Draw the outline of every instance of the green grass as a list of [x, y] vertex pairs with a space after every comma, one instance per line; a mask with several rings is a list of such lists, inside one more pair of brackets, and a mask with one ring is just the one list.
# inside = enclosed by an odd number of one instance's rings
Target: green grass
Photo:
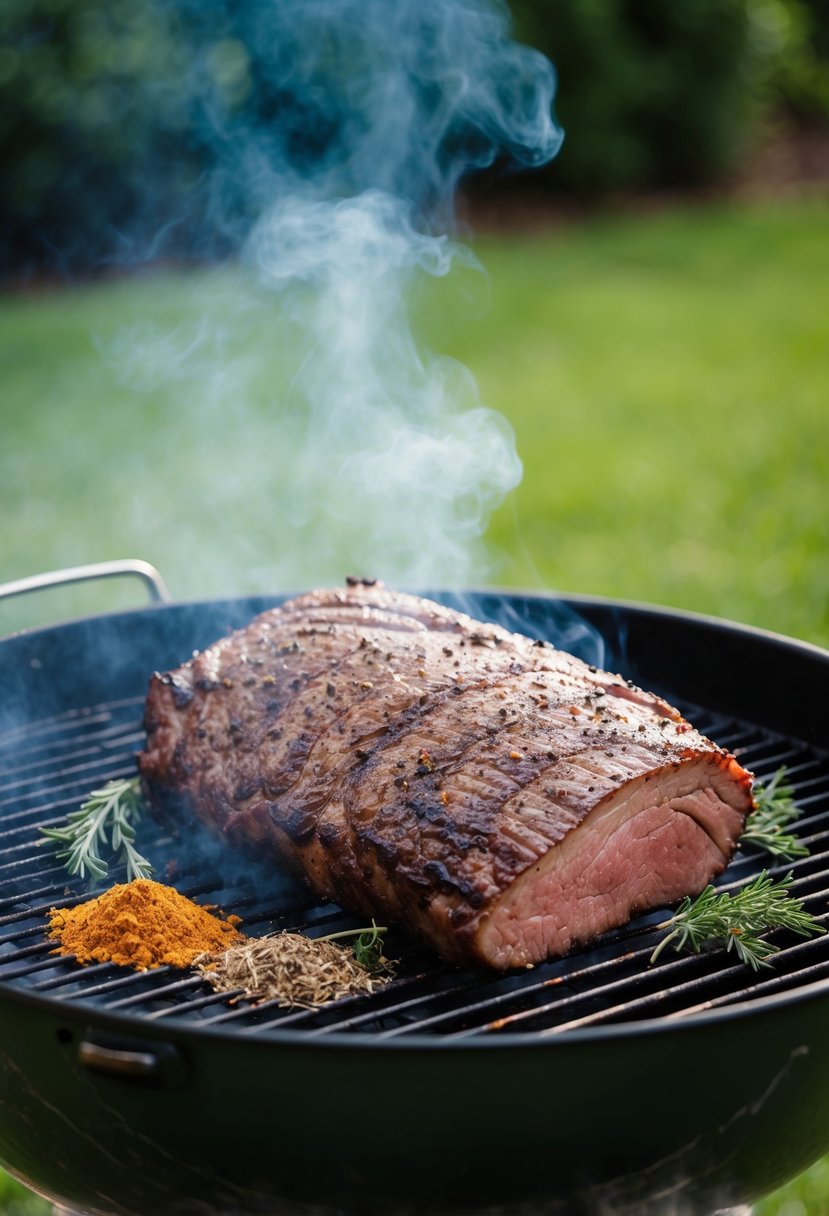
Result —
[[6, 1174], [0, 1169], [0, 1211], [5, 1216], [51, 1216], [52, 1208], [50, 1204], [33, 1193]]
[[[829, 646], [829, 200], [815, 198], [617, 218], [512, 238], [481, 237], [473, 243], [490, 281], [465, 271], [417, 289], [417, 332], [432, 349], [457, 357], [474, 372], [483, 402], [510, 420], [524, 467], [523, 481], [491, 519], [488, 564], [468, 567], [478, 580], [647, 601], [713, 613]], [[164, 273], [0, 300], [0, 507], [5, 524], [0, 552], [0, 579], [106, 558], [140, 555], [159, 564], [177, 598], [295, 587], [365, 569], [367, 524], [358, 504], [338, 500], [335, 472], [314, 460], [302, 411], [284, 406], [295, 363], [295, 343], [264, 296], [236, 272]], [[106, 609], [136, 594], [95, 588], [72, 596], [13, 602], [0, 608], [0, 633], [71, 611]], [[829, 1215], [829, 1164], [823, 1162], [760, 1206], [758, 1216]], [[415, 510], [403, 522], [427, 555], [439, 542]], [[0, 1208], [12, 1212], [11, 1184], [0, 1184]], [[386, 573], [380, 558], [369, 572]]]
[[513, 420], [526, 469], [512, 512], [501, 511], [492, 533], [506, 555], [505, 580], [657, 602], [718, 614], [826, 643], [829, 635], [829, 209], [819, 206], [695, 212], [598, 226], [579, 233], [483, 252], [492, 276], [493, 307], [487, 344], [478, 351], [470, 329], [464, 344], [490, 401]]

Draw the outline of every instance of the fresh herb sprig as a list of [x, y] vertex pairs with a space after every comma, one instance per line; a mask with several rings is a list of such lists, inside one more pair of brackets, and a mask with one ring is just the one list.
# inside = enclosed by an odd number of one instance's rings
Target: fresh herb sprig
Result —
[[370, 928], [351, 930], [345, 930], [328, 935], [316, 940], [333, 941], [351, 937], [355, 938], [352, 948], [356, 961], [368, 971], [375, 971], [384, 969], [389, 965], [382, 952], [383, 946], [383, 936], [388, 931], [386, 926], [377, 926], [373, 919]]
[[43, 836], [64, 846], [56, 854], [71, 875], [89, 876], [100, 881], [108, 874], [108, 863], [101, 854], [102, 847], [125, 865], [128, 879], [147, 878], [154, 872], [152, 866], [135, 848], [135, 825], [144, 809], [138, 778], [110, 782], [100, 789], [94, 790], [78, 810], [68, 813], [65, 827], [41, 829]]
[[763, 966], [770, 966], [769, 958], [780, 949], [760, 935], [778, 928], [786, 928], [803, 937], [825, 933], [825, 929], [803, 906], [802, 901], [791, 896], [789, 892], [793, 881], [792, 873], [777, 882], [764, 871], [736, 893], [719, 892], [709, 884], [695, 900], [687, 897], [681, 902], [673, 916], [657, 928], [670, 930], [651, 955], [652, 964], [669, 943], [678, 951], [689, 949], [698, 954], [704, 947], [715, 945], [734, 951], [742, 961], [756, 970]]
[[752, 844], [765, 850], [775, 856], [788, 860], [809, 855], [809, 849], [792, 834], [786, 830], [800, 814], [800, 809], [794, 801], [794, 789], [785, 780], [786, 768], [782, 765], [767, 783], [755, 783], [753, 791], [756, 809], [748, 816], [741, 839], [741, 844]]

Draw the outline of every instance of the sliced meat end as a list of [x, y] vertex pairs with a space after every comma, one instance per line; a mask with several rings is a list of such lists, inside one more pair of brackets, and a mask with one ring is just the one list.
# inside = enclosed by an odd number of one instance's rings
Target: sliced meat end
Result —
[[482, 962], [502, 970], [522, 966], [560, 955], [647, 910], [673, 904], [685, 895], [698, 893], [728, 865], [751, 805], [750, 778], [732, 759], [708, 755], [669, 773], [639, 776], [599, 803], [581, 824], [514, 881], [478, 918], [471, 947]]

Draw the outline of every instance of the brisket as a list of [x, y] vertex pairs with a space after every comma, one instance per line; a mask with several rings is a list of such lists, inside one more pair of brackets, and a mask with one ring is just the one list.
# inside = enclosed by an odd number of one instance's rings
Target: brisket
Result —
[[560, 954], [643, 911], [700, 891], [729, 862], [751, 804], [751, 775], [730, 755], [702, 736], [664, 700], [554, 648], [423, 599], [374, 586], [357, 586], [344, 591], [318, 591], [293, 599], [204, 650], [175, 671], [152, 677], [145, 710], [146, 749], [137, 757], [145, 793], [160, 815], [188, 813], [227, 839], [286, 862], [303, 875], [315, 892], [365, 916], [392, 920], [422, 937], [449, 961], [508, 969]]

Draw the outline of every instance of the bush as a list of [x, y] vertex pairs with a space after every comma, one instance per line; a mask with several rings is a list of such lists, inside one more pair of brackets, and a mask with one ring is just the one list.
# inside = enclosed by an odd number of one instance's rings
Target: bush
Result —
[[184, 134], [189, 117], [177, 85], [183, 66], [172, 15], [160, 5], [89, 0], [8, 0], [0, 8], [0, 147], [7, 186], [0, 207], [0, 264], [19, 265], [30, 258], [53, 266], [90, 263], [107, 253], [114, 257], [123, 234], [135, 231], [135, 210], [163, 162], [165, 170], [164, 188], [155, 193], [160, 228], [186, 194], [198, 166], [187, 150]]
[[824, 0], [779, 0], [764, 6], [764, 13], [780, 47], [770, 78], [770, 93], [796, 122], [803, 125], [829, 124], [829, 4]]
[[558, 116], [565, 131], [565, 143], [557, 161], [546, 173], [548, 183], [580, 191], [690, 185], [713, 180], [732, 168], [756, 129], [765, 81], [777, 50], [758, 19], [759, 4], [746, 0], [601, 0], [513, 0], [518, 35], [542, 49], [555, 63], [559, 76]]
[[0, 155], [12, 187], [0, 203], [0, 268], [32, 262], [71, 269], [109, 259], [125, 264], [146, 257], [195, 254], [208, 258], [239, 245], [258, 216], [286, 190], [342, 196], [373, 187], [390, 190], [425, 208], [439, 204], [466, 164], [488, 164], [501, 146], [520, 156], [536, 156], [539, 135], [550, 144], [550, 69], [540, 56], [505, 39], [508, 13], [494, 0], [132, 0], [10, 0], [0, 8]]

